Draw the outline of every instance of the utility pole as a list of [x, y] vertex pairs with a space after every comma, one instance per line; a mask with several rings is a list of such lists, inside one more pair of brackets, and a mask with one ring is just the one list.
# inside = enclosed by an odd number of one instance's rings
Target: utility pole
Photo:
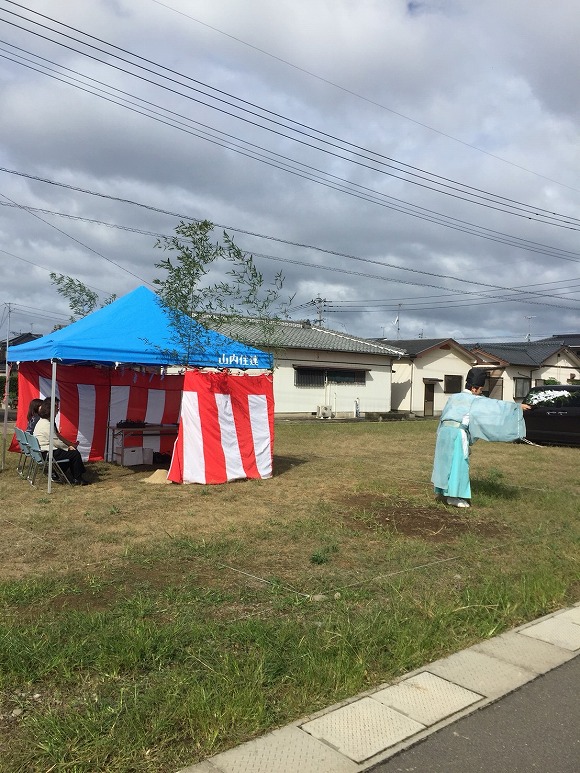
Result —
[[319, 296], [317, 296], [313, 301], [316, 307], [317, 315], [317, 319], [315, 324], [321, 327], [324, 320], [323, 316], [324, 308], [326, 303], [326, 299], [324, 299]]

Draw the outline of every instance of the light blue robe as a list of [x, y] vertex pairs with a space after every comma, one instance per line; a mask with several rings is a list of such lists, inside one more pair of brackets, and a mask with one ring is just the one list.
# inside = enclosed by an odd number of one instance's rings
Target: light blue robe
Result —
[[470, 446], [478, 439], [490, 441], [511, 442], [525, 436], [525, 426], [522, 409], [519, 404], [496, 400], [473, 394], [466, 390], [450, 397], [441, 414], [437, 435], [433, 471], [431, 479], [437, 494], [464, 499], [470, 499], [469, 460]]

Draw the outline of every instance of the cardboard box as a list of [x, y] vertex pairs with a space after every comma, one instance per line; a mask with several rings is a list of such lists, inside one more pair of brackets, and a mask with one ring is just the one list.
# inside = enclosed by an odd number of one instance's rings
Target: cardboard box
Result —
[[129, 448], [125, 448], [123, 452], [119, 451], [115, 453], [115, 461], [120, 464], [122, 463], [125, 466], [143, 465], [143, 448], [139, 447], [131, 447]]

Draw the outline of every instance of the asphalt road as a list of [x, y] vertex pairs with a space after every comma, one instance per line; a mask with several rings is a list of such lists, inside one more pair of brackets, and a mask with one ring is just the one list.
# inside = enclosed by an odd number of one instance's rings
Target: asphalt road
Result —
[[580, 655], [570, 661], [527, 684], [493, 704], [449, 725], [416, 746], [370, 769], [375, 773], [492, 773], [580, 773]]

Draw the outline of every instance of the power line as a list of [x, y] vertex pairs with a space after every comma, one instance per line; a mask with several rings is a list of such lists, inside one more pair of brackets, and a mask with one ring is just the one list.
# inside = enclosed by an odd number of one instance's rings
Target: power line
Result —
[[311, 71], [224, 31], [158, 0], [150, 0], [154, 3], [201, 25], [288, 66], [374, 106], [386, 111], [446, 138], [516, 168], [563, 187], [579, 192], [580, 190], [572, 186], [566, 184], [499, 156], [424, 123], [362, 95], [335, 82], [321, 76]]
[[[546, 292], [527, 291], [520, 288], [512, 288], [437, 273], [407, 267], [403, 267], [381, 261], [361, 257], [304, 244], [299, 245], [288, 240], [279, 239], [275, 237], [252, 233], [250, 234], [255, 237], [262, 238], [317, 251], [353, 260], [398, 270], [445, 279], [467, 284], [483, 286], [495, 290], [500, 290], [522, 295], [521, 300], [527, 300], [530, 294], [540, 297], [548, 297]], [[450, 289], [439, 285], [421, 283], [398, 279], [381, 277], [359, 272], [353, 272], [333, 266], [326, 266], [269, 255], [252, 251], [254, 256], [286, 263], [371, 277], [402, 284], [433, 287], [440, 289]], [[216, 224], [217, 227], [246, 234], [251, 233], [225, 225]], [[147, 231], [141, 233], [163, 239], [168, 237], [164, 234]], [[476, 291], [456, 290], [451, 292], [473, 295], [479, 295]], [[89, 222], [116, 228], [115, 224], [105, 223], [91, 219]], [[89, 220], [86, 218], [77, 218], [77, 216], [63, 215], [72, 219]], [[129, 230], [136, 232], [142, 232], [135, 228]], [[94, 193], [83, 188], [82, 192]], [[188, 219], [182, 215], [175, 215], [183, 219]], [[121, 200], [127, 203], [137, 203], [126, 200]], [[61, 215], [61, 213], [51, 212], [51, 214]], [[137, 205], [147, 208], [147, 205]], [[558, 299], [560, 296], [550, 296]], [[94, 194], [100, 196], [105, 194]], [[60, 184], [52, 182], [56, 185]], [[110, 198], [107, 194], [106, 198]]]
[[[209, 126], [130, 94], [132, 101], [126, 99], [127, 92], [117, 89], [87, 76], [82, 76], [93, 82], [88, 84], [66, 75], [62, 78], [52, 70], [45, 71], [6, 56], [0, 55], [8, 60], [121, 107], [130, 111], [221, 147], [232, 150], [238, 154], [332, 189], [371, 203], [455, 230], [520, 248], [527, 240], [487, 228], [399, 199], [301, 162]], [[117, 93], [112, 95], [97, 87], [93, 83], [104, 85]], [[199, 127], [194, 131], [175, 117]], [[50, 62], [35, 54], [30, 55]], [[70, 70], [60, 65], [55, 65], [62, 69]], [[533, 217], [526, 218], [542, 222]], [[492, 234], [502, 237], [496, 239]], [[17, 48], [9, 43], [4, 44]]]
[[[210, 104], [188, 94], [184, 94], [148, 78], [107, 61], [9, 21], [5, 23], [87, 57], [158, 87], [255, 126], [343, 160], [433, 191], [508, 214], [572, 230], [577, 230], [580, 220], [536, 207], [454, 181], [412, 166], [328, 134], [315, 128], [273, 112], [173, 70], [70, 26], [11, 1], [5, 0], [11, 4], [107, 46], [179, 77], [197, 85], [192, 86], [108, 51], [104, 51], [97, 46], [25, 17], [13, 11], [5, 11], [18, 18], [126, 63], [132, 67], [199, 93], [219, 104]], [[291, 136], [271, 127], [246, 118], [243, 114], [248, 114], [321, 143], [322, 147], [306, 142], [295, 136]], [[384, 168], [377, 168], [361, 161], [329, 151], [328, 146], [347, 151], [363, 159]], [[234, 114], [218, 106], [221, 103], [239, 111], [243, 115]], [[418, 179], [412, 179], [390, 172], [385, 169], [389, 168]], [[249, 105], [255, 109], [250, 110], [242, 105]], [[215, 96], [212, 92], [226, 96]], [[199, 86], [207, 90], [202, 92]], [[433, 185], [442, 186], [436, 189]]]
[[[185, 220], [196, 220], [185, 215], [157, 208], [135, 201], [76, 187], [9, 169], [0, 167], [0, 171], [21, 176], [65, 188], [95, 196], [106, 198], [144, 208], [161, 214], [165, 214]], [[19, 208], [86, 222], [157, 237], [164, 236], [158, 233], [104, 222], [98, 220], [45, 209], [29, 207], [27, 205], [15, 204]], [[547, 253], [539, 248], [546, 246], [539, 243], [523, 240], [529, 246], [519, 245], [521, 249], [527, 249], [557, 258], [574, 262], [580, 262], [580, 253], [555, 247], [549, 248], [559, 252]], [[272, 240], [287, 244], [313, 249], [322, 249], [311, 245], [296, 243], [273, 236], [249, 231], [235, 226], [216, 224], [217, 227], [258, 238]], [[4, 204], [0, 201], [0, 206], [13, 206]], [[567, 256], [578, 255], [578, 259]], [[532, 245], [539, 249], [533, 250]]]
[[[514, 246], [519, 248], [522, 249], [527, 249], [531, 251], [544, 252], [545, 255], [545, 251], [539, 250], [535, 250], [531, 249], [530, 245], [534, 243], [528, 242], [528, 246], [522, 246], [522, 244], [512, 244], [509, 246]], [[386, 264], [389, 267], [394, 268], [398, 270], [410, 270], [400, 266], [394, 266], [391, 264]], [[467, 280], [462, 280], [455, 277], [447, 277], [443, 276], [443, 278], [448, 278], [453, 280], [454, 281], [465, 281]], [[235, 230], [243, 233], [247, 233], [249, 234], [251, 232], [245, 231], [240, 230], [242, 229], [236, 229], [232, 228], [229, 230]], [[557, 254], [559, 255], [552, 255], [563, 259], [571, 259], [565, 257], [561, 254]], [[316, 248], [309, 245], [301, 245], [299, 246], [304, 246], [310, 249], [318, 249], [320, 248]], [[270, 257], [270, 259], [280, 259], [273, 256], [263, 256], [266, 257]], [[514, 237], [507, 235], [506, 236], [510, 239], [515, 239], [519, 237]], [[259, 238], [269, 238], [262, 235], [258, 235]], [[566, 252], [569, 254], [574, 254], [576, 253], [571, 253], [571, 251], [560, 251], [562, 252]], [[373, 194], [378, 196], [382, 194], [380, 194], [376, 192], [373, 192]], [[327, 174], [319, 170], [314, 170], [321, 173], [322, 174]], [[472, 227], [480, 228], [480, 226], [476, 226], [472, 224], [469, 224], [474, 226]], [[549, 249], [560, 250], [560, 248], [551, 248]], [[382, 264], [377, 261], [374, 261], [380, 265], [386, 265]], [[292, 163], [301, 163], [299, 162], [295, 162], [291, 159]], [[341, 181], [345, 184], [347, 184], [347, 181]], [[340, 255], [340, 253], [334, 252], [334, 254]], [[437, 276], [441, 276], [443, 275], [433, 274], [433, 275]], [[563, 217], [565, 216], [558, 215], [558, 217]], [[364, 151], [370, 153], [373, 151]], [[353, 257], [351, 256], [346, 256], [346, 255], [343, 257]], [[499, 239], [495, 239], [496, 241], [500, 241]], [[528, 240], [523, 240], [521, 241], [525, 242]], [[496, 286], [490, 285], [488, 286], [492, 287]], [[508, 243], [509, 245], [509, 242], [502, 242], [504, 243]], [[465, 230], [463, 229], [456, 229], [459, 230]], [[327, 251], [330, 252], [332, 255], [332, 251]], [[339, 190], [339, 187], [335, 189]], [[442, 215], [441, 215], [441, 217], [446, 217]], [[477, 234], [475, 235], [480, 235], [481, 237], [481, 234]], [[413, 205], [408, 205], [411, 206], [415, 206]], [[19, 4], [15, 4], [13, 5], [17, 5]], [[59, 33], [57, 34], [61, 34], [63, 33]], [[56, 41], [52, 41], [50, 42], [54, 42]], [[158, 85], [160, 84], [156, 84], [154, 85]], [[342, 192], [346, 192], [348, 191], [344, 191]], [[409, 213], [407, 212], [407, 214], [411, 214]], [[253, 235], [255, 234], [251, 234], [249, 235]], [[483, 238], [487, 238], [489, 237], [485, 237]], [[288, 242], [286, 243], [290, 243], [292, 242]], [[310, 265], [312, 264], [308, 264], [306, 265]], [[322, 268], [326, 268], [328, 267], [324, 267]], [[420, 283], [416, 283], [414, 284], [418, 284]], [[574, 260], [573, 257], [572, 260]], [[60, 45], [62, 44], [57, 44]], [[100, 61], [102, 60], [97, 60]], [[184, 77], [186, 76], [181, 76]], [[315, 131], [317, 130], [312, 130]], [[269, 152], [271, 151], [266, 151]], [[379, 202], [374, 202], [377, 203]], [[507, 289], [509, 288], [504, 288]]]
[[15, 206], [25, 211], [42, 222], [47, 225], [85, 249], [89, 250], [89, 251], [125, 272], [141, 281], [145, 281], [135, 274], [91, 247], [85, 244], [71, 235], [60, 229], [54, 225], [46, 221], [36, 213], [24, 207], [21, 207], [4, 194], [0, 193], [1, 196]]
[[[169, 121], [159, 117], [160, 113], [143, 112], [127, 103], [123, 96], [121, 103], [101, 93], [96, 93], [65, 80], [63, 82], [144, 116], [189, 133], [223, 147], [228, 147], [241, 154], [296, 175], [324, 185], [331, 188], [399, 212], [462, 232], [517, 248], [566, 259], [563, 253], [578, 254], [565, 250], [518, 237], [439, 213], [389, 196], [302, 163], [268, 150], [244, 140], [239, 140], [249, 147], [243, 149], [238, 145], [232, 144], [231, 135], [217, 130], [226, 139], [220, 140], [207, 134], [202, 128], [201, 135], [173, 122], [173, 115], [197, 125], [208, 128], [205, 124], [200, 124], [177, 113], [155, 105], [154, 107], [169, 113]], [[286, 162], [298, 165], [302, 170], [286, 167]], [[135, 98], [145, 104], [148, 111], [153, 103]], [[39, 72], [57, 80], [63, 80], [50, 73]], [[259, 154], [264, 151], [277, 159], [268, 158]], [[106, 86], [123, 95], [128, 94], [116, 88]], [[91, 81], [102, 84], [91, 77]]]
[[[373, 307], [379, 308], [383, 306], [388, 307], [398, 303], [407, 302], [415, 304], [420, 303], [447, 304], [450, 298], [456, 297], [449, 294], [411, 296], [399, 298], [383, 299], [371, 299], [343, 300], [332, 301], [333, 306], [347, 310], [351, 307], [358, 307], [364, 304], [366, 308]], [[547, 288], [542, 291], [534, 291], [532, 295], [560, 299], [565, 295], [580, 293], [580, 284], [567, 288]], [[517, 294], [507, 295], [490, 294], [490, 291], [485, 290], [470, 293], [472, 298], [509, 300], [518, 297]], [[528, 289], [538, 285], [524, 285], [517, 289], [523, 293], [532, 292]], [[430, 300], [434, 298], [443, 300]]]
[[[251, 254], [267, 259], [306, 267], [364, 277], [391, 283], [394, 282], [398, 283], [446, 289], [441, 286], [430, 283], [426, 283], [420, 284], [416, 282], [395, 279], [388, 277], [346, 269], [290, 259], [256, 253]], [[512, 300], [529, 304], [546, 306], [559, 309], [577, 311], [577, 307], [564, 306], [551, 303], [545, 303], [538, 301], [533, 301], [526, 297], [514, 297]], [[462, 295], [471, 294], [469, 290], [455, 290], [454, 292]], [[456, 281], [463, 281], [467, 283], [478, 284], [483, 284], [483, 283], [467, 280], [456, 279]], [[499, 286], [488, 285], [488, 286], [506, 290], [514, 288], [503, 288]], [[527, 294], [522, 290], [522, 296]]]
[[[50, 269], [20, 256], [19, 256], [0, 248], [0, 252], [12, 258], [26, 263], [32, 266], [48, 273], [52, 273], [52, 269]], [[89, 284], [84, 283], [88, 288], [93, 290], [99, 293], [103, 293], [107, 294], [109, 292], [99, 288], [97, 288]]]
[[[525, 291], [520, 288], [511, 288], [448, 275], [411, 268], [398, 266], [381, 261], [361, 257], [304, 244], [297, 245], [296, 243], [274, 237], [252, 233], [251, 235], [257, 237], [314, 250], [352, 260], [417, 274], [430, 276], [441, 279], [446, 279], [462, 283], [515, 293], [521, 296], [520, 300], [534, 303], [529, 298], [530, 294], [541, 298], [549, 296], [546, 292]], [[251, 252], [255, 256], [296, 265], [302, 265], [312, 268], [316, 268], [377, 278], [391, 282], [421, 286], [426, 286], [449, 290], [444, 286], [414, 282], [397, 279], [381, 277], [345, 270], [332, 265], [332, 267], [279, 257], [255, 252]], [[474, 291], [452, 290], [452, 292], [473, 295], [479, 294]], [[152, 232], [145, 232], [158, 238], [166, 238], [165, 234], [156, 234]], [[215, 224], [219, 227], [240, 232], [237, 228]], [[89, 222], [97, 222], [108, 227], [116, 227], [115, 225], [92, 220]], [[126, 200], [121, 201], [134, 204], [148, 208], [147, 205], [142, 205]], [[116, 198], [103, 194], [93, 194], [99, 196], [103, 195], [107, 198]], [[57, 185], [54, 181], [47, 181], [42, 178], [36, 178]], [[95, 193], [84, 189], [79, 189], [86, 193]], [[181, 218], [188, 219], [181, 215], [175, 215]], [[550, 296], [558, 299], [560, 296]], [[571, 308], [559, 306], [557, 308]], [[241, 231], [246, 234], [250, 232]], [[130, 229], [137, 232], [137, 229]], [[73, 216], [65, 215], [72, 218]]]

